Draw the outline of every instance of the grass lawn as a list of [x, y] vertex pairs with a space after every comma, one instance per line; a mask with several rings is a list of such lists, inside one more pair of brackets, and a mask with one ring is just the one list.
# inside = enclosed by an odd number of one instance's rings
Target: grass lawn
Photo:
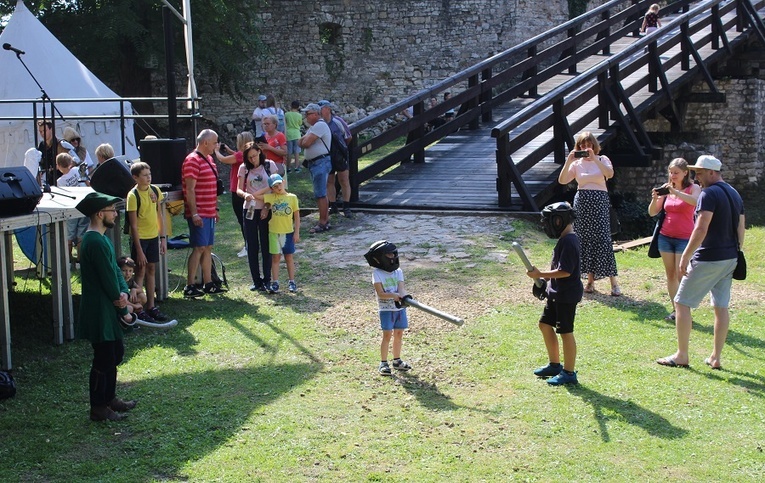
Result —
[[[54, 347], [51, 342], [49, 282], [26, 277], [23, 260], [16, 258], [17, 284], [11, 295], [13, 356], [18, 395], [0, 403], [0, 481], [526, 481], [761, 481], [765, 476], [765, 367], [763, 244], [765, 236], [762, 220], [753, 217], [747, 233], [748, 280], [734, 283], [730, 330], [720, 372], [703, 365], [712, 345], [713, 312], [707, 301], [694, 313], [690, 369], [663, 368], [653, 361], [676, 350], [674, 325], [664, 320], [669, 305], [661, 262], [646, 258], [646, 248], [616, 254], [624, 296], [616, 299], [602, 292], [586, 297], [578, 307], [576, 326], [580, 385], [553, 389], [530, 372], [547, 361], [537, 322], [543, 304], [531, 296], [531, 284], [509, 244], [520, 240], [536, 264], [548, 263], [553, 244], [533, 224], [508, 217], [402, 217], [360, 214], [355, 220], [338, 219], [328, 234], [308, 235], [306, 219], [297, 257], [299, 293], [264, 296], [250, 292], [247, 265], [235, 256], [243, 244], [225, 194], [215, 251], [224, 261], [231, 290], [224, 295], [186, 302], [177, 291], [161, 307], [180, 322], [167, 332], [144, 328], [126, 334], [126, 356], [118, 377], [118, 395], [140, 401], [127, 420], [111, 424], [89, 422], [87, 383], [92, 348], [81, 340]], [[399, 245], [408, 288], [419, 300], [467, 319], [461, 329], [409, 308], [411, 327], [404, 339], [404, 354], [415, 370], [386, 379], [377, 374], [380, 334], [369, 270], [360, 256], [371, 241], [386, 237]], [[291, 190], [302, 191], [301, 202], [311, 204], [306, 178], [290, 177]], [[173, 275], [182, 273], [183, 253], [172, 253]], [[448, 230], [417, 231], [425, 223], [450, 224]], [[185, 231], [180, 219], [175, 219], [175, 232]], [[608, 281], [600, 281], [596, 289], [607, 291]]]

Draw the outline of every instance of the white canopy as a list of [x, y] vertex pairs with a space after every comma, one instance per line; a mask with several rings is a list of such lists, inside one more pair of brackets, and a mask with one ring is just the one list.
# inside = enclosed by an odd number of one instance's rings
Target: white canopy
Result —
[[[115, 99], [119, 97], [91, 72], [55, 37], [35, 18], [22, 1], [18, 0], [15, 10], [0, 38], [0, 44], [8, 44], [25, 52], [21, 58], [49, 96], [53, 100], [72, 99]], [[99, 144], [110, 143], [118, 155], [122, 152], [119, 102], [58, 102], [54, 104], [65, 120], [56, 115], [55, 121], [57, 138], [61, 139], [63, 128], [70, 125], [81, 134], [82, 142], [95, 160], [94, 151]], [[0, 100], [40, 99], [43, 93], [12, 51], [0, 50]], [[34, 145], [35, 126], [32, 121], [18, 121], [0, 120], [0, 166], [24, 166], [24, 152]], [[33, 117], [33, 104], [27, 103], [0, 104], [0, 117]], [[138, 153], [134, 137], [132, 120], [125, 120], [125, 155], [137, 159]], [[110, 115], [118, 119], [110, 120], [78, 120], [77, 116]], [[124, 114], [133, 114], [131, 103], [124, 102]], [[42, 118], [42, 103], [37, 103], [37, 117]], [[46, 117], [50, 119], [50, 103], [46, 107]]]

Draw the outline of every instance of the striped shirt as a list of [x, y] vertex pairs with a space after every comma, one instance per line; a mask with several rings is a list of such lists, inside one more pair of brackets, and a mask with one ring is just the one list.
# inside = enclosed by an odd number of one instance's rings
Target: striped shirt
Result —
[[[184, 199], [188, 199], [186, 181], [189, 178], [196, 180], [195, 190], [196, 212], [201, 218], [214, 218], [217, 214], [216, 210], [217, 204], [217, 170], [214, 169], [214, 161], [211, 156], [207, 156], [207, 161], [199, 151], [194, 151], [185, 158], [182, 169], [182, 186]], [[185, 203], [185, 217], [190, 218], [194, 213], [190, 212], [188, 203]]]

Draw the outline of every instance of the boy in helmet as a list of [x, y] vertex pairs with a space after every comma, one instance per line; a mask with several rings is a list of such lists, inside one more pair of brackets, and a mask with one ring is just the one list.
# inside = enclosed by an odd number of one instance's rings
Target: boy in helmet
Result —
[[[576, 217], [573, 208], [566, 201], [546, 206], [541, 212], [545, 233], [551, 238], [557, 238], [549, 271], [541, 271], [535, 267], [526, 273], [530, 277], [550, 280], [546, 290], [546, 305], [539, 321], [539, 328], [542, 333], [549, 359], [548, 365], [535, 370], [534, 374], [541, 378], [548, 378], [547, 383], [551, 385], [577, 384], [577, 375], [575, 371], [576, 343], [573, 332], [576, 307], [583, 294], [580, 267], [580, 241], [573, 228], [573, 222]], [[563, 345], [564, 365], [561, 367], [558, 341], [556, 333], [560, 334]]]
[[385, 240], [374, 242], [364, 256], [369, 264], [373, 268], [372, 281], [377, 296], [379, 315], [383, 334], [380, 348], [381, 360], [378, 371], [383, 376], [391, 376], [391, 368], [388, 362], [388, 355], [390, 340], [393, 335], [393, 368], [400, 371], [410, 371], [412, 366], [400, 358], [402, 345], [403, 333], [408, 326], [408, 322], [406, 310], [399, 302], [409, 296], [404, 287], [404, 278], [403, 273], [399, 266], [399, 260], [396, 246]]

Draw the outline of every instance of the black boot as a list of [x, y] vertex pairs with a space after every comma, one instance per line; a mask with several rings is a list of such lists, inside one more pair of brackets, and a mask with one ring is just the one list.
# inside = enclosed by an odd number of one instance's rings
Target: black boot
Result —
[[126, 418], [128, 415], [120, 414], [115, 412], [108, 406], [91, 406], [90, 413], [90, 419], [93, 421], [119, 421]]

